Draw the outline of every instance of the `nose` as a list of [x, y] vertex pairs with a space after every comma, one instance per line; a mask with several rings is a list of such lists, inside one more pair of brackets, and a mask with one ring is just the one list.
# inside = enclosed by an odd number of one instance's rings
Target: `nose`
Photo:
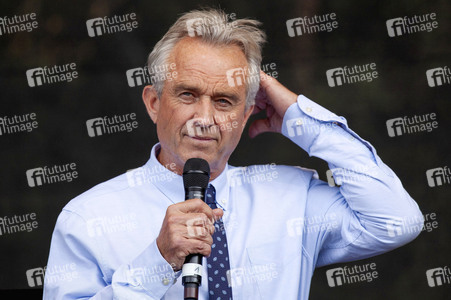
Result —
[[215, 112], [213, 104], [209, 96], [204, 96], [198, 101], [196, 107], [196, 111], [194, 117], [201, 120], [201, 124], [197, 124], [209, 128], [215, 124]]

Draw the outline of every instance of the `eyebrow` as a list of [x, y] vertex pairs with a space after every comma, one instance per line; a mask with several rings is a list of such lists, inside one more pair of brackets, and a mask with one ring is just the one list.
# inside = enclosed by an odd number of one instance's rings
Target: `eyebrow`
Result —
[[[198, 94], [202, 93], [198, 87], [183, 83], [178, 83], [180, 84], [175, 85], [174, 90], [177, 95], [180, 91], [185, 90], [192, 91]], [[236, 103], [238, 103], [240, 99], [240, 97], [235, 93], [226, 92], [222, 91], [221, 91], [214, 93], [213, 98], [217, 98], [224, 97], [229, 99]]]

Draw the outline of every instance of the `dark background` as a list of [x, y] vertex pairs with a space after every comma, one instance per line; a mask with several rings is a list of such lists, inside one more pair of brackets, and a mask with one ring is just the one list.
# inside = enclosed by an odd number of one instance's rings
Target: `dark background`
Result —
[[[280, 81], [296, 93], [301, 93], [339, 115], [345, 116], [351, 128], [375, 146], [380, 156], [397, 174], [412, 197], [418, 202], [423, 214], [437, 213], [438, 229], [423, 233], [410, 244], [386, 254], [348, 265], [376, 262], [379, 278], [370, 283], [351, 284], [332, 288], [327, 285], [325, 271], [335, 266], [328, 266], [315, 270], [309, 299], [381, 299], [443, 299], [451, 293], [450, 284], [429, 288], [425, 274], [427, 269], [450, 266], [451, 228], [450, 184], [429, 188], [425, 174], [426, 170], [450, 165], [450, 84], [432, 88], [427, 85], [425, 73], [427, 69], [450, 66], [451, 5], [449, 1], [355, 1], [220, 1], [189, 3], [185, 1], [1, 1], [0, 16], [10, 16], [37, 13], [38, 28], [32, 31], [0, 36], [0, 117], [36, 113], [39, 126], [33, 131], [0, 136], [0, 217], [37, 213], [38, 229], [0, 236], [0, 290], [15, 289], [14, 295], [20, 295], [18, 289], [28, 289], [26, 270], [46, 266], [52, 231], [58, 214], [68, 201], [92, 186], [146, 163], [151, 147], [157, 142], [155, 127], [147, 115], [141, 99], [142, 87], [129, 88], [125, 74], [126, 70], [144, 65], [148, 54], [156, 43], [181, 13], [205, 5], [223, 8], [228, 13], [236, 13], [238, 18], [247, 17], [261, 20], [268, 37], [264, 50], [263, 63], [276, 63]], [[229, 161], [233, 165], [272, 163], [297, 165], [318, 170], [321, 178], [326, 181], [327, 163], [311, 157], [283, 136], [268, 133], [251, 140], [246, 133]], [[132, 113], [137, 113], [139, 128], [129, 133], [119, 133], [90, 138], [87, 133], [85, 121], [92, 118]], [[71, 182], [48, 184], [32, 188], [28, 186], [25, 173], [27, 169], [76, 162], [79, 177]], [[376, 62], [379, 77], [370, 83], [364, 82], [329, 88], [325, 71], [337, 67], [366, 64]], [[135, 12], [140, 26], [135, 30], [91, 38], [87, 35], [86, 20], [98, 17], [120, 15]], [[432, 131], [389, 138], [385, 122], [390, 118], [436, 113], [439, 127]], [[336, 12], [339, 27], [333, 31], [292, 37], [287, 35], [286, 20], [303, 16], [321, 15]], [[438, 29], [391, 38], [387, 34], [385, 21], [392, 18], [433, 13], [437, 13]], [[29, 88], [25, 74], [26, 70], [38, 67], [59, 65], [76, 62], [79, 79]], [[39, 288], [29, 293], [31, 299], [43, 292]]]

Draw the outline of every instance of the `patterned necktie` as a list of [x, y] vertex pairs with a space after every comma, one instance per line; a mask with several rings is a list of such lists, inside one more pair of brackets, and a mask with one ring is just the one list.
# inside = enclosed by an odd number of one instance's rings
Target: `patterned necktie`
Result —
[[[229, 300], [233, 299], [232, 294], [232, 289], [229, 285], [227, 278], [227, 273], [230, 269], [227, 241], [225, 229], [222, 219], [215, 221], [215, 231], [213, 235], [213, 242], [211, 251], [211, 255], [207, 259], [208, 277], [209, 299], [212, 300]], [[213, 187], [210, 183], [206, 192], [206, 203], [213, 209], [217, 208], [215, 201], [216, 197], [214, 185]]]

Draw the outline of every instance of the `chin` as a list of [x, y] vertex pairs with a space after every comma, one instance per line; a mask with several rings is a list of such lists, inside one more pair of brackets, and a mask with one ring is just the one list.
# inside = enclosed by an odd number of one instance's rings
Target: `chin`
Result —
[[186, 154], [184, 158], [185, 158], [185, 163], [188, 159], [193, 158], [199, 158], [203, 159], [207, 161], [211, 169], [217, 166], [218, 164], [218, 158], [216, 153], [212, 154], [206, 153], [202, 151], [196, 150], [195, 151], [191, 151]]
[[212, 157], [204, 152], [200, 151], [191, 151], [184, 157], [186, 158], [185, 161], [191, 158], [200, 158], [205, 160], [210, 164], [212, 161], [213, 160]]

